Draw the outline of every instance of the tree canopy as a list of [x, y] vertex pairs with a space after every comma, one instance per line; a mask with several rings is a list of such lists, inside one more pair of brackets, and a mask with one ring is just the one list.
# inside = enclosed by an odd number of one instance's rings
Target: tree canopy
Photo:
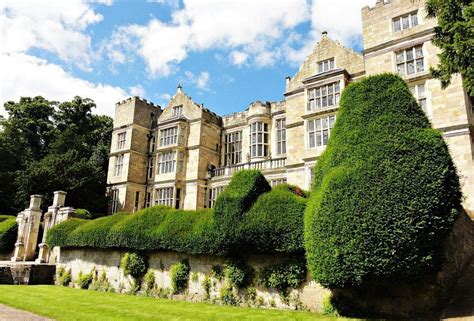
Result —
[[463, 76], [463, 84], [471, 96], [474, 96], [474, 68], [473, 64], [474, 50], [474, 2], [471, 0], [428, 0], [426, 3], [426, 10], [429, 18], [437, 18], [439, 24], [435, 28], [435, 34], [433, 38], [433, 43], [441, 49], [439, 56], [440, 60], [437, 68], [431, 68], [431, 72], [434, 77], [440, 79], [442, 87], [445, 88], [450, 84], [452, 74], [459, 73]]
[[67, 204], [75, 207], [86, 208], [94, 212], [105, 212], [107, 205], [106, 190], [105, 192], [109, 150], [113, 123], [110, 117], [91, 114], [96, 105], [91, 99], [76, 97], [71, 101], [61, 103], [38, 97], [23, 97], [17, 102], [8, 102], [4, 105], [9, 117], [3, 122], [3, 130], [0, 134], [0, 187], [0, 211], [6, 213], [14, 213], [24, 208], [28, 203], [29, 194], [44, 194], [44, 206], [51, 205], [54, 190], [63, 190], [68, 192]]

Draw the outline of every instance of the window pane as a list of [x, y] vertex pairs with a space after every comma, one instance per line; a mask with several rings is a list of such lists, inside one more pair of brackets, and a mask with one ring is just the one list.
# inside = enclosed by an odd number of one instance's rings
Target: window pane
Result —
[[329, 137], [329, 132], [328, 130], [324, 130], [323, 133], [323, 145], [327, 145]]
[[324, 96], [322, 99], [322, 106], [323, 108], [327, 106], [327, 96]]
[[418, 87], [418, 96], [421, 97], [425, 96], [425, 84], [419, 84]]
[[424, 64], [423, 59], [418, 59], [416, 62], [416, 66], [417, 72], [419, 72], [424, 71]]
[[316, 135], [312, 132], [310, 133], [309, 134], [309, 147], [315, 147], [315, 136], [313, 135]]
[[411, 18], [411, 23], [412, 27], [417, 26], [418, 24], [418, 20], [417, 15], [416, 13], [412, 15]]
[[317, 132], [316, 133], [316, 146], [320, 146], [322, 145], [321, 138], [321, 132], [319, 131]]
[[413, 52], [413, 50], [411, 49], [407, 50], [406, 51], [406, 60], [409, 61], [414, 59]]
[[415, 71], [415, 67], [413, 62], [409, 62], [407, 65], [407, 74], [409, 74], [409, 75], [414, 73]]
[[421, 46], [415, 48], [416, 58], [420, 58], [423, 57], [423, 51]]
[[401, 26], [400, 19], [398, 18], [394, 20], [394, 31], [396, 32], [401, 30]]
[[408, 29], [409, 27], [409, 17], [407, 16], [405, 17], [403, 17], [402, 20], [403, 29]]
[[397, 63], [401, 63], [404, 62], [404, 54], [402, 51], [401, 53], [397, 53], [396, 56], [396, 61]]

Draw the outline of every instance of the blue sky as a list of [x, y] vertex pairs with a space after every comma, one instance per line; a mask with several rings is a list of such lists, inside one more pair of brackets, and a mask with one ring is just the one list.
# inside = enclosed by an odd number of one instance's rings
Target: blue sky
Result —
[[145, 1], [105, 0], [51, 0], [42, 2], [22, 0], [5, 0], [0, 3], [0, 75], [3, 80], [0, 86], [0, 103], [26, 96], [41, 95], [52, 100], [71, 100], [75, 94], [94, 99], [98, 106], [96, 113], [113, 115], [114, 103], [131, 95], [137, 95], [164, 106], [175, 92], [178, 84], [195, 100], [221, 115], [244, 110], [250, 102], [257, 100], [283, 100], [285, 77], [293, 75], [319, 39], [322, 31], [327, 30], [331, 37], [356, 50], [362, 48], [360, 12], [364, 5], [374, 5], [375, 0], [152, 0]]

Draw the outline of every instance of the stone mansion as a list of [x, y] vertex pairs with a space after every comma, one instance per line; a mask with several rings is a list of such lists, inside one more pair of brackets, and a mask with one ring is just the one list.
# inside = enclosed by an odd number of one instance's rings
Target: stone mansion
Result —
[[465, 208], [474, 218], [474, 112], [471, 100], [463, 88], [460, 76], [454, 76], [451, 84], [446, 90], [441, 90], [439, 81], [430, 77], [429, 67], [437, 64], [437, 49], [431, 41], [436, 21], [425, 17], [424, 0], [378, 0], [374, 8], [362, 8], [363, 41], [364, 51], [360, 54], [344, 47], [325, 33], [293, 77], [287, 77], [284, 99], [278, 102], [257, 101], [249, 105], [244, 111], [221, 117], [192, 100], [179, 85], [176, 93], [164, 108], [135, 96], [116, 104], [115, 118], [108, 173], [108, 186], [111, 197], [110, 212], [124, 211], [133, 212], [152, 205], [161, 204], [184, 209], [211, 208], [217, 196], [226, 186], [235, 172], [244, 169], [259, 169], [272, 185], [288, 183], [310, 190], [312, 170], [330, 138], [332, 128], [335, 122], [341, 93], [346, 85], [365, 76], [385, 72], [397, 73], [404, 78], [434, 127], [442, 132], [449, 147], [462, 181]]

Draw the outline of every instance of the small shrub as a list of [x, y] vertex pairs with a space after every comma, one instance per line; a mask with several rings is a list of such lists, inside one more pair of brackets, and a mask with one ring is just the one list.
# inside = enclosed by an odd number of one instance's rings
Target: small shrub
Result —
[[273, 288], [277, 289], [280, 293], [285, 294], [288, 288], [297, 288], [305, 281], [307, 272], [306, 266], [304, 260], [293, 259], [286, 262], [266, 267], [260, 271], [259, 278], [259, 283], [268, 288], [272, 287]]
[[66, 287], [69, 286], [72, 280], [72, 274], [70, 269], [68, 270], [67, 270], [63, 267], [59, 267], [56, 274], [56, 283], [57, 285], [66, 286]]
[[187, 289], [190, 271], [190, 267], [187, 260], [184, 260], [179, 263], [172, 265], [170, 271], [172, 287], [173, 294], [177, 294], [182, 292]]
[[326, 295], [323, 300], [322, 305], [322, 314], [330, 316], [334, 316], [338, 317], [340, 316], [337, 310], [333, 304], [332, 299], [333, 299], [332, 295]]
[[234, 306], [238, 304], [238, 300], [236, 296], [233, 291], [232, 287], [230, 286], [226, 286], [220, 289], [220, 296], [221, 302], [225, 305], [230, 305]]
[[121, 267], [125, 275], [129, 275], [136, 279], [140, 278], [146, 273], [148, 265], [146, 259], [143, 255], [136, 253], [131, 253], [127, 252], [122, 258], [121, 263]]
[[72, 216], [75, 218], [87, 220], [91, 220], [93, 217], [93, 216], [88, 210], [84, 209], [75, 209], [74, 213]]
[[199, 275], [198, 274], [197, 272], [192, 272], [191, 275], [191, 281], [193, 282], [197, 282], [198, 280]]
[[102, 291], [106, 292], [110, 292], [114, 291], [114, 290], [111, 285], [107, 278], [106, 272], [104, 270], [96, 280], [93, 280], [92, 284], [89, 286], [89, 290]]
[[210, 277], [213, 278], [214, 278], [219, 281], [221, 281], [224, 277], [224, 273], [222, 267], [223, 266], [217, 265], [213, 265], [211, 269]]
[[226, 267], [224, 271], [225, 276], [229, 286], [239, 288], [243, 288], [250, 284], [253, 274], [253, 269], [250, 267], [239, 261], [231, 261]]
[[13, 251], [14, 247], [17, 237], [17, 226], [16, 217], [7, 215], [0, 215], [0, 253], [4, 253]]
[[252, 305], [255, 304], [257, 296], [256, 288], [254, 287], [248, 287], [246, 291], [246, 301], [250, 304]]
[[155, 274], [152, 270], [148, 270], [145, 275], [143, 279], [143, 285], [146, 291], [150, 291], [154, 289], [156, 286], [156, 279]]
[[272, 298], [269, 302], [270, 307], [276, 307], [276, 303], [274, 299]]
[[85, 274], [81, 273], [83, 272], [81, 270], [78, 275], [78, 279], [76, 281], [77, 286], [81, 289], [88, 289], [91, 284], [93, 280], [93, 274], [92, 272]]
[[206, 276], [205, 277], [201, 284], [205, 292], [205, 295], [204, 300], [206, 300], [206, 301], [210, 299], [211, 283], [210, 277]]

